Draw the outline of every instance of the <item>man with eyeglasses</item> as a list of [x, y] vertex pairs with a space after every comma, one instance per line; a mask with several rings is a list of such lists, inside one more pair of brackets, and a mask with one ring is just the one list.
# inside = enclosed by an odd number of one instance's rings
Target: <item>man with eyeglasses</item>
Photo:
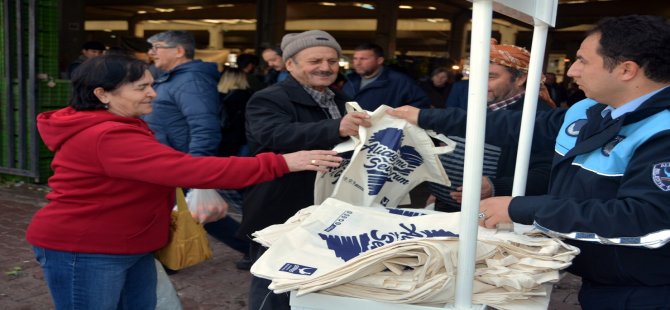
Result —
[[152, 36], [147, 41], [153, 45], [148, 52], [156, 67], [166, 73], [156, 79], [153, 86], [157, 94], [153, 102], [153, 112], [145, 117], [145, 119], [159, 141], [176, 149], [197, 156], [210, 156], [217, 155], [219, 143], [221, 138], [220, 129], [220, 116], [218, 112], [218, 94], [216, 86], [220, 75], [215, 63], [194, 60], [195, 48], [195, 40], [191, 33], [184, 31], [165, 31]]
[[[144, 118], [160, 142], [180, 151], [196, 156], [219, 156], [219, 145], [221, 141], [219, 98], [217, 87], [220, 74], [215, 63], [194, 60], [195, 48], [195, 40], [191, 33], [184, 31], [165, 31], [152, 36], [147, 41], [153, 45], [148, 52], [156, 67], [165, 72], [155, 80], [153, 87], [157, 94], [153, 102], [153, 112]], [[234, 237], [240, 223], [227, 216], [219, 221], [205, 224], [205, 228], [209, 234], [243, 254], [247, 254], [249, 245], [247, 241], [243, 241]]]

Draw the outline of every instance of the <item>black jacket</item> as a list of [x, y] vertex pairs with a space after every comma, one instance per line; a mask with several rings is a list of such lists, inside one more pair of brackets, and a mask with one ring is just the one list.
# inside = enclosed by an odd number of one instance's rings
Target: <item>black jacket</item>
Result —
[[[288, 153], [302, 150], [329, 149], [346, 140], [339, 136], [340, 119], [331, 119], [327, 111], [320, 107], [295, 79], [290, 76], [283, 81], [255, 93], [246, 105], [246, 125], [247, 141], [252, 155], [264, 152]], [[314, 190], [315, 172], [297, 172], [288, 174], [278, 179], [253, 186], [245, 195], [242, 224], [238, 236], [249, 236], [254, 232], [274, 224], [282, 223], [301, 209], [314, 204]], [[341, 93], [336, 92], [335, 100], [342, 116], [346, 113], [344, 106], [346, 99]]]

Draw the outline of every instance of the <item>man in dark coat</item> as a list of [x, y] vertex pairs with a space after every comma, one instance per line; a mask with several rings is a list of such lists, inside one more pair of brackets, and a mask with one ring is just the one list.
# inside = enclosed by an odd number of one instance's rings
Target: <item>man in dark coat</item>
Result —
[[[318, 30], [287, 34], [283, 37], [281, 45], [286, 66], [291, 75], [284, 80], [255, 93], [249, 101], [246, 108], [247, 130], [247, 141], [252, 154], [269, 151], [283, 153], [311, 149], [329, 149], [358, 133], [359, 125], [370, 127], [367, 113], [359, 112], [345, 113], [346, 98], [340, 93], [336, 93], [328, 87], [335, 81], [339, 68], [338, 64], [341, 48], [334, 38], [328, 33]], [[242, 225], [239, 235], [250, 237], [253, 232], [285, 221], [299, 210], [313, 204], [315, 172], [307, 173], [299, 172], [268, 182], [252, 186], [245, 196]], [[289, 294], [274, 294], [267, 288], [271, 280], [253, 277], [249, 295], [249, 309], [289, 309]], [[252, 243], [251, 259], [255, 261], [266, 250], [260, 244]]]
[[355, 72], [348, 75], [348, 81], [344, 86], [343, 90], [345, 94], [357, 101], [362, 108], [369, 111], [373, 111], [382, 104], [393, 107], [398, 107], [404, 105], [411, 105], [422, 108], [430, 107], [430, 101], [423, 90], [419, 87], [417, 83], [408, 76], [402, 73], [392, 70], [384, 65], [384, 51], [379, 45], [371, 43], [360, 44], [355, 50], [353, 57], [353, 65]]
[[[488, 110], [492, 112], [500, 110], [522, 111], [525, 95], [525, 90], [530, 54], [526, 49], [512, 45], [495, 45], [491, 46], [487, 96]], [[511, 144], [503, 139], [485, 144], [485, 152], [481, 193], [482, 198], [505, 195], [511, 195], [514, 177], [517, 149], [516, 144]], [[464, 161], [465, 141], [464, 135], [448, 135], [451, 139], [457, 142], [456, 150], [450, 154], [440, 155], [440, 159], [452, 183], [449, 187], [431, 183], [432, 192], [435, 197], [435, 210], [453, 212], [460, 211], [460, 205], [462, 198], [463, 165]], [[528, 169], [528, 180], [526, 190], [526, 195], [536, 195], [545, 194], [548, 188], [549, 174], [552, 152], [546, 151], [533, 157]], [[544, 100], [538, 99], [537, 110], [541, 111], [551, 109]]]

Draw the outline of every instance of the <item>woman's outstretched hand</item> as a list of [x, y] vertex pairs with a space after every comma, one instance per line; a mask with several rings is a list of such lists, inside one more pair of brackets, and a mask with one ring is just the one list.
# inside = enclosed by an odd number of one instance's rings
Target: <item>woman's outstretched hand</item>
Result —
[[338, 156], [336, 151], [328, 150], [313, 150], [311, 151], [300, 151], [292, 153], [284, 154], [283, 155], [291, 172], [309, 170], [325, 172], [331, 167], [338, 167], [343, 159]]

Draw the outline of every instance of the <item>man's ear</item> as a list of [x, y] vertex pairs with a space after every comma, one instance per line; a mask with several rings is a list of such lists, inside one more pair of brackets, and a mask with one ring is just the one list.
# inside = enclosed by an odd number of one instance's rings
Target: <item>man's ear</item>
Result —
[[102, 87], [98, 87], [93, 90], [94, 95], [103, 103], [106, 104], [108, 104], [110, 100], [108, 96], [108, 94]]
[[527, 74], [523, 74], [518, 77], [517, 78], [514, 82], [515, 85], [519, 88], [524, 88], [524, 84], [526, 83], [528, 75]]
[[634, 78], [639, 74], [640, 70], [640, 68], [638, 64], [632, 61], [624, 61], [623, 63], [619, 64], [619, 69], [621, 74], [621, 78], [624, 80], [630, 80]]
[[296, 65], [293, 59], [294, 58], [289, 58], [283, 63], [285, 63], [285, 67], [287, 71], [292, 72]]
[[185, 50], [182, 45], [177, 45], [176, 47], [177, 53], [177, 57], [180, 58], [185, 57]]
[[383, 57], [378, 57], [377, 59], [377, 63], [378, 65], [382, 65], [384, 64], [385, 58]]

